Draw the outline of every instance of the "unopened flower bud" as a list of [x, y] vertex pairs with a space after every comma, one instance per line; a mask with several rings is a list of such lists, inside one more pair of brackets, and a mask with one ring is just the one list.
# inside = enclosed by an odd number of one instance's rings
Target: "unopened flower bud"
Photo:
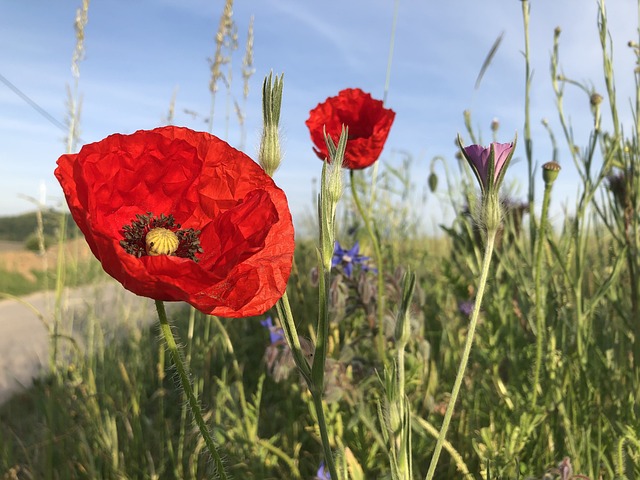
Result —
[[498, 131], [500, 124], [498, 118], [494, 118], [491, 123], [491, 129], [494, 133]]
[[545, 163], [542, 167], [543, 179], [546, 185], [552, 185], [558, 176], [559, 172], [561, 169], [560, 165], [554, 161]]
[[263, 130], [259, 152], [259, 161], [261, 166], [269, 176], [272, 176], [280, 165], [282, 157], [279, 139], [279, 122], [281, 106], [283, 86], [283, 75], [277, 76], [273, 82], [271, 72], [263, 84]]
[[597, 106], [603, 101], [603, 97], [599, 94], [597, 93], [593, 93], [590, 97], [590, 104], [595, 107], [596, 106]]
[[343, 179], [342, 170], [348, 135], [348, 128], [343, 126], [338, 145], [335, 145], [331, 137], [327, 135], [325, 130], [325, 139], [329, 153], [329, 165], [327, 168], [328, 175], [326, 180], [327, 184], [326, 191], [328, 198], [335, 207], [343, 193]]
[[435, 172], [433, 172], [429, 175], [428, 180], [428, 185], [431, 192], [433, 193], [436, 191], [438, 182], [438, 178]]
[[327, 190], [330, 201], [336, 205], [342, 196], [343, 190], [343, 174], [341, 166], [332, 165], [329, 168], [328, 186]]
[[392, 433], [396, 433], [401, 430], [402, 422], [402, 417], [399, 406], [398, 402], [389, 402], [389, 425]]
[[337, 147], [332, 138], [324, 131], [326, 145], [329, 153], [329, 157], [323, 166], [321, 182], [321, 189], [319, 210], [320, 216], [321, 258], [324, 270], [328, 272], [331, 268], [334, 245], [335, 229], [335, 218], [337, 205], [343, 193], [343, 175], [342, 168], [347, 143], [348, 133], [348, 128], [343, 126]]

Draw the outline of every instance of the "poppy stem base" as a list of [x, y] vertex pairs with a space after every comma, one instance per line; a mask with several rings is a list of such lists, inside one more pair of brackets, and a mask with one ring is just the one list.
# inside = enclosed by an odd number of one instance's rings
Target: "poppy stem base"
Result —
[[177, 370], [181, 386], [187, 398], [187, 402], [213, 461], [217, 476], [221, 480], [228, 480], [221, 457], [217, 450], [203, 417], [201, 409], [191, 384], [190, 377], [182, 358], [166, 315], [166, 311], [162, 301], [156, 300], [155, 303], [158, 314], [161, 334], [169, 351], [172, 360]]

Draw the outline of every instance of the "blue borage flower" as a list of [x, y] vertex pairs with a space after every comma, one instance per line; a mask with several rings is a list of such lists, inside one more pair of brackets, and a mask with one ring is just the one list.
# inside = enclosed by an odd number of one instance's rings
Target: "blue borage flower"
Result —
[[474, 307], [475, 303], [474, 301], [466, 300], [468, 301], [463, 301], [459, 302], [458, 306], [459, 312], [466, 316], [470, 316], [472, 314]]
[[325, 466], [324, 462], [321, 462], [318, 470], [316, 474], [316, 480], [331, 480], [331, 477], [329, 471], [325, 467]]
[[348, 277], [352, 276], [354, 266], [358, 264], [363, 271], [370, 271], [377, 274], [377, 269], [368, 265], [367, 263], [370, 257], [359, 254], [359, 242], [356, 242], [351, 249], [343, 249], [337, 240], [335, 244], [332, 260], [332, 266], [333, 268], [341, 266], [345, 275]]
[[271, 316], [267, 316], [265, 319], [260, 322], [262, 326], [268, 329], [270, 334], [270, 341], [272, 345], [281, 341], [284, 341], [284, 336], [282, 328], [274, 326], [273, 321]]

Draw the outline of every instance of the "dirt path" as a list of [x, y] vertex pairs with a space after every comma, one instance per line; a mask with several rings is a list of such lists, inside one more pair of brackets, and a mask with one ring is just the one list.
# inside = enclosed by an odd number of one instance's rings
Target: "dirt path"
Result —
[[[51, 325], [54, 317], [56, 299], [53, 292], [40, 292], [17, 299], [0, 300], [0, 405], [21, 388], [28, 388], [32, 382], [49, 364], [49, 333], [46, 325]], [[83, 324], [89, 317], [105, 323], [115, 321], [134, 322], [142, 324], [150, 324], [156, 320], [153, 300], [136, 296], [125, 290], [116, 281], [108, 281], [101, 284], [65, 290], [60, 303], [60, 321], [64, 330], [80, 331]]]

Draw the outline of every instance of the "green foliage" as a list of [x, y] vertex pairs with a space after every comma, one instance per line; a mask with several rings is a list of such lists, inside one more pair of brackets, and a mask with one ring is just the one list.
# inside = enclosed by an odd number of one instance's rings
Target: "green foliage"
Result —
[[[32, 270], [33, 278], [28, 278], [21, 273], [10, 270], [8, 270], [0, 264], [0, 293], [12, 295], [25, 295], [51, 288], [55, 285], [59, 275], [57, 266], [51, 266], [47, 271], [39, 270]], [[82, 260], [68, 260], [64, 267], [65, 268], [64, 279], [66, 286], [71, 287], [83, 285], [105, 277], [106, 275], [98, 261], [93, 258]]]
[[[26, 237], [24, 242], [25, 248], [30, 251], [35, 252], [39, 252], [41, 247], [41, 240], [39, 235], [35, 232]], [[45, 249], [50, 247], [55, 244], [55, 238], [49, 235], [45, 235], [42, 237], [43, 241], [43, 245]]]
[[[37, 225], [36, 211], [13, 216], [0, 217], [0, 240], [15, 241], [23, 242], [36, 231]], [[57, 238], [60, 225], [60, 219], [61, 213], [50, 209], [42, 212], [43, 218], [43, 228], [45, 236], [51, 239]], [[74, 235], [79, 231], [69, 214], [63, 214], [67, 232]]]
[[33, 292], [39, 289], [38, 283], [25, 277], [25, 276], [17, 272], [7, 270], [4, 268], [0, 267], [0, 292], [11, 295], [25, 295]]

